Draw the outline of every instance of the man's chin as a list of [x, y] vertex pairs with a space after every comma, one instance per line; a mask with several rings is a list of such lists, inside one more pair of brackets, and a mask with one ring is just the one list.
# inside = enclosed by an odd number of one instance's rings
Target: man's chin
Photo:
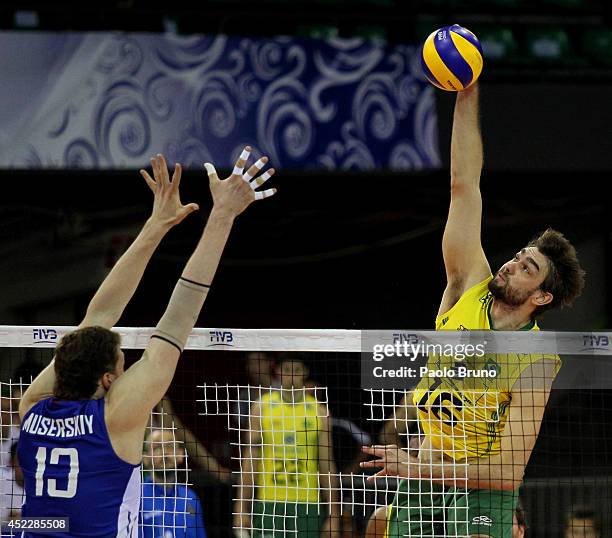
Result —
[[498, 284], [497, 285], [496, 279], [494, 279], [489, 282], [488, 287], [489, 292], [494, 296], [492, 297], [503, 300], [505, 294], [503, 293], [504, 289], [503, 287]]

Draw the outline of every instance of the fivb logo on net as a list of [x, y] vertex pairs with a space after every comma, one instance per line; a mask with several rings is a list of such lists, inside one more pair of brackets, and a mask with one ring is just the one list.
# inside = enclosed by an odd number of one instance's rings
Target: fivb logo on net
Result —
[[589, 334], [583, 334], [583, 351], [608, 351], [610, 348], [610, 340], [608, 336], [604, 334], [598, 334], [593, 333]]
[[209, 346], [225, 346], [234, 347], [234, 336], [231, 331], [211, 330], [209, 333]]
[[49, 343], [53, 344], [57, 343], [59, 335], [58, 331], [53, 328], [40, 327], [36, 327], [32, 329], [32, 333], [33, 343], [37, 344], [44, 343]]

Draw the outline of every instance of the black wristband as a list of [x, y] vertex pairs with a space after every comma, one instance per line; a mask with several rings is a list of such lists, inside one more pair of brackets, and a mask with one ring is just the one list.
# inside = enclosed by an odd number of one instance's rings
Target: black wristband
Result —
[[177, 344], [170, 340], [159, 335], [155, 335], [155, 334], [151, 336], [151, 339], [154, 338], [160, 339], [165, 342], [173, 346], [178, 349], [179, 353], [181, 353], [182, 355], [183, 350]]
[[211, 286], [206, 284], [200, 283], [186, 278], [181, 276], [179, 279], [198, 286], [209, 289]]

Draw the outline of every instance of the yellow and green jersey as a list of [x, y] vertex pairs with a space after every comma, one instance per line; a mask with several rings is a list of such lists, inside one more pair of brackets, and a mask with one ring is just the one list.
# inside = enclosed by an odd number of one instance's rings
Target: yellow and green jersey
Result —
[[256, 498], [261, 501], [315, 503], [319, 502], [319, 487], [318, 483], [319, 463], [318, 447], [322, 424], [319, 409], [321, 404], [313, 397], [301, 390], [300, 395], [304, 394], [304, 398], [298, 402], [287, 402], [282, 399], [281, 390], [275, 390], [260, 399], [262, 439], [261, 461], [257, 462]]
[[[423, 377], [414, 392], [414, 399], [420, 426], [429, 438], [434, 449], [439, 449], [457, 461], [469, 458], [488, 457], [499, 453], [501, 449], [501, 437], [508, 414], [512, 387], [526, 368], [544, 358], [551, 359], [557, 362], [557, 372], [561, 365], [558, 355], [519, 354], [486, 354], [481, 357], [473, 356], [458, 362], [453, 356], [430, 355], [427, 366], [431, 369], [451, 369], [461, 365], [471, 370], [495, 370], [496, 377], [441, 377], [437, 378]], [[489, 277], [467, 290], [450, 310], [436, 318], [436, 330], [492, 330], [490, 311], [493, 298], [487, 287], [493, 276]], [[521, 330], [540, 330], [534, 321]]]

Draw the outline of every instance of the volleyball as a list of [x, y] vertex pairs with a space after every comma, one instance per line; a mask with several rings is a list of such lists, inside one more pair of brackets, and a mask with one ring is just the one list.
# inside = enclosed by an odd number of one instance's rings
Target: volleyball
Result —
[[477, 37], [470, 31], [459, 25], [456, 24], [440, 28], [430, 34], [424, 43], [422, 53], [422, 65], [425, 76], [434, 86], [447, 91], [460, 91], [472, 85], [480, 76], [483, 66], [483, 56], [482, 49]]

